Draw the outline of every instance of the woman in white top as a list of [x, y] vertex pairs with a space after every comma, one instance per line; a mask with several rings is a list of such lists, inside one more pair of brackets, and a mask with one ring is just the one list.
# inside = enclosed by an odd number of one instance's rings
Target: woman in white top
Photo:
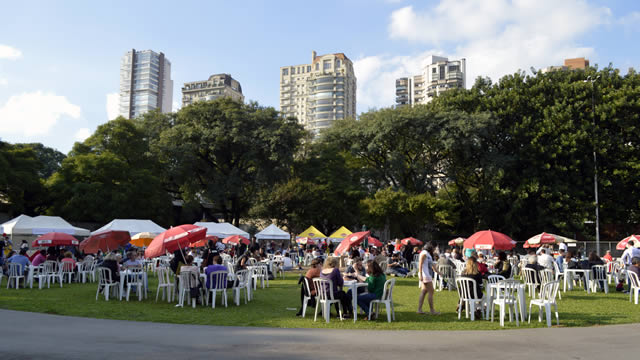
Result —
[[430, 313], [433, 315], [437, 315], [441, 314], [434, 309], [433, 298], [434, 290], [431, 273], [431, 270], [438, 271], [434, 268], [432, 255], [433, 251], [433, 246], [430, 244], [426, 244], [421, 252], [419, 256], [419, 264], [418, 268], [420, 269], [418, 273], [421, 292], [420, 294], [417, 313], [420, 314], [426, 314], [422, 309], [425, 297], [428, 293], [428, 301], [430, 309]]

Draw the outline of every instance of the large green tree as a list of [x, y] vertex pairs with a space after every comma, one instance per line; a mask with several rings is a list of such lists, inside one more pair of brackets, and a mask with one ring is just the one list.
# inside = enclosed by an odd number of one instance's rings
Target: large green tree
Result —
[[35, 215], [39, 213], [46, 204], [48, 199], [46, 190], [44, 186], [44, 181], [40, 175], [43, 170], [43, 165], [32, 147], [19, 145], [15, 145], [0, 141], [0, 184], [0, 209], [7, 212], [12, 216], [14, 216], [24, 213], [30, 215]]
[[63, 160], [60, 170], [52, 175], [47, 184], [53, 200], [50, 212], [75, 220], [102, 222], [107, 222], [115, 218], [136, 218], [149, 219], [168, 225], [171, 213], [171, 199], [160, 181], [159, 172], [163, 171], [154, 157], [150, 156], [148, 141], [144, 138], [143, 134], [132, 121], [120, 117], [98, 127], [94, 134], [81, 143], [76, 143], [67, 158]]
[[274, 108], [262, 107], [255, 103], [245, 104], [225, 98], [212, 101], [196, 103], [183, 108], [176, 114], [175, 125], [162, 132], [158, 145], [167, 160], [165, 166], [179, 186], [181, 196], [188, 201], [196, 201], [210, 204], [213, 213], [222, 215], [226, 221], [238, 224], [241, 217], [246, 215], [258, 193], [276, 183], [280, 179], [289, 175], [294, 156], [305, 133], [295, 120], [282, 118]]

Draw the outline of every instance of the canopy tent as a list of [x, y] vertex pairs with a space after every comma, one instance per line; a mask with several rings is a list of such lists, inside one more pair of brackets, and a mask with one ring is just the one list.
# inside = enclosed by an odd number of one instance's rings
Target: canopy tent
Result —
[[130, 219], [114, 219], [114, 220], [95, 231], [90, 234], [97, 234], [108, 231], [128, 231], [130, 234], [132, 236], [139, 233], [146, 232], [157, 235], [167, 230], [150, 220]]
[[325, 235], [313, 226], [310, 226], [310, 227], [300, 234], [296, 236], [296, 238], [301, 237], [308, 237], [312, 239], [317, 239], [324, 238], [328, 237]]
[[239, 235], [249, 239], [250, 235], [248, 233], [236, 227], [229, 223], [202, 222], [197, 222], [193, 225], [201, 226], [207, 228], [206, 234], [215, 236], [222, 239], [234, 235]]
[[347, 236], [352, 234], [352, 232], [342, 225], [340, 228], [333, 233], [327, 238], [334, 242], [340, 242]]
[[20, 235], [40, 235], [52, 232], [56, 232], [79, 236], [90, 236], [90, 231], [86, 229], [73, 226], [62, 218], [57, 216], [40, 216], [32, 217], [25, 215], [21, 215], [2, 224], [3, 232], [11, 236]]
[[290, 235], [273, 224], [271, 224], [266, 228], [255, 235], [256, 239], [261, 240], [290, 240]]

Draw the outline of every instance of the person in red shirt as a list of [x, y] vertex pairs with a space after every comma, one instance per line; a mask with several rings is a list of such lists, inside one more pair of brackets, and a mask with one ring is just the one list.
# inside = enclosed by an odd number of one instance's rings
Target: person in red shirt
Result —
[[46, 250], [40, 250], [33, 259], [32, 261], [32, 265], [35, 266], [37, 266], [45, 262], [46, 260]]
[[604, 259], [609, 262], [613, 261], [613, 258], [612, 258], [610, 250], [607, 250], [605, 255], [603, 256], [603, 260]]
[[485, 263], [485, 259], [483, 253], [478, 253], [477, 263], [478, 267], [478, 270], [481, 275], [484, 276], [489, 272], [487, 265]]

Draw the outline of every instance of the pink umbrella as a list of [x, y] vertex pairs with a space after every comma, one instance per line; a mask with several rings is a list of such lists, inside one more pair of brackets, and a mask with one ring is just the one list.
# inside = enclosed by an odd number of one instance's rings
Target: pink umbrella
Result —
[[184, 224], [168, 229], [154, 238], [145, 251], [145, 258], [149, 259], [163, 255], [167, 252], [172, 252], [176, 250], [184, 248], [192, 243], [205, 238], [207, 229], [206, 227], [202, 227], [190, 224]]
[[363, 232], [358, 232], [347, 236], [338, 246], [334, 252], [335, 255], [340, 255], [348, 250], [352, 247], [357, 246], [364, 241], [365, 237], [370, 235], [370, 231]]
[[630, 240], [634, 240], [635, 246], [636, 247], [640, 247], [640, 235], [632, 235], [625, 238], [618, 243], [616, 247], [617, 250], [625, 250], [629, 241]]
[[241, 243], [248, 245], [250, 244], [250, 241], [246, 238], [240, 235], [233, 235], [223, 239], [222, 242], [226, 244], [237, 245]]
[[516, 242], [506, 235], [499, 232], [488, 230], [477, 232], [464, 241], [464, 248], [468, 249], [485, 250], [495, 249], [498, 250], [510, 250], [514, 248], [516, 244]]
[[127, 231], [117, 231], [108, 231], [93, 235], [84, 240], [80, 244], [79, 249], [85, 253], [97, 253], [99, 249], [104, 252], [118, 249], [120, 246], [124, 246], [131, 241], [130, 233]]
[[412, 237], [407, 237], [409, 238], [402, 239], [401, 242], [404, 245], [406, 245], [410, 244], [414, 246], [424, 245], [422, 241]]
[[32, 246], [37, 247], [42, 247], [65, 246], [78, 246], [79, 242], [76, 238], [71, 235], [66, 233], [54, 232], [49, 232], [38, 237], [32, 244]]

